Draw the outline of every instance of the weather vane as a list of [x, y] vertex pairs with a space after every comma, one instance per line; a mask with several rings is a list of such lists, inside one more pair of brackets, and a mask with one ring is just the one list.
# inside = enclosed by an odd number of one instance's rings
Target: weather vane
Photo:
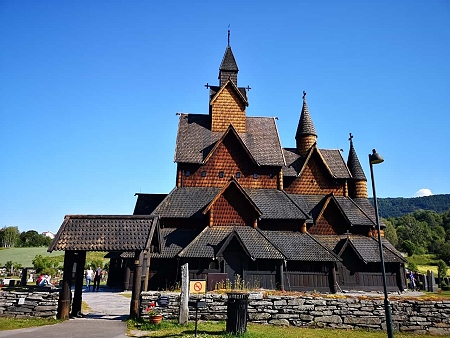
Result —
[[228, 26], [228, 46], [230, 46], [230, 23]]

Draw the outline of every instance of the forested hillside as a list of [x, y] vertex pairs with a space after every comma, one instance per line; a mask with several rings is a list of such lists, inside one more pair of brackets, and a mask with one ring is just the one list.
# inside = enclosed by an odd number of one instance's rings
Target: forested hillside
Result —
[[398, 217], [412, 213], [417, 210], [427, 210], [434, 211], [439, 214], [448, 211], [450, 208], [450, 194], [444, 194], [440, 195], [435, 195], [422, 197], [406, 198], [378, 198], [378, 207], [380, 216], [384, 218], [393, 217]]

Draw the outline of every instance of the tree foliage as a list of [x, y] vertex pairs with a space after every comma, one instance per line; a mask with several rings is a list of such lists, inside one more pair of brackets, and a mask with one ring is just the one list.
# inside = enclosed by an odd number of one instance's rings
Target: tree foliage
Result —
[[62, 269], [61, 262], [61, 260], [57, 257], [51, 257], [49, 256], [45, 257], [41, 255], [36, 255], [32, 262], [34, 268], [38, 274], [44, 274], [53, 275], [53, 276], [57, 274], [58, 269]]
[[9, 226], [7, 227], [3, 227], [0, 231], [0, 242], [1, 246], [6, 248], [10, 247], [14, 247], [19, 236], [19, 230], [17, 226]]
[[449, 211], [450, 203], [450, 194], [443, 194], [441, 195], [435, 195], [422, 197], [408, 198], [377, 198], [380, 216], [384, 218], [393, 217], [400, 217], [414, 212], [417, 210], [422, 210], [433, 211], [439, 214]]

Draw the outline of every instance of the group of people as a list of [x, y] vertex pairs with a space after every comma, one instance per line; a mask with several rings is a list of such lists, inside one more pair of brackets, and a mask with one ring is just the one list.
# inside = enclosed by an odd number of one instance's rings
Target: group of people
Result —
[[99, 264], [97, 268], [95, 271], [89, 266], [85, 273], [86, 283], [86, 285], [89, 292], [90, 290], [91, 283], [93, 280], [93, 291], [99, 291], [100, 282], [102, 277], [103, 272]]

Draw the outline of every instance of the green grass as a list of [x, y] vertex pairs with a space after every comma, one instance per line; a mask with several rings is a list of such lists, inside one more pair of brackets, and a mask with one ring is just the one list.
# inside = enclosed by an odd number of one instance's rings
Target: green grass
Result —
[[[341, 329], [300, 328], [291, 326], [286, 327], [248, 323], [246, 333], [239, 337], [246, 338], [295, 338], [299, 337], [306, 338], [332, 338], [339, 337], [343, 335], [347, 338], [382, 338], [386, 337], [386, 332], [382, 331], [349, 330]], [[164, 320], [159, 324], [155, 325], [142, 320], [138, 322], [129, 319], [127, 324], [129, 333], [137, 329], [148, 332], [144, 336], [157, 337], [180, 337], [187, 338], [195, 336], [195, 325], [192, 321], [186, 326], [179, 325], [172, 321]], [[225, 332], [226, 322], [199, 322], [197, 337], [201, 338], [212, 337], [236, 337]], [[425, 337], [422, 335], [416, 335], [409, 333], [401, 333], [395, 332], [395, 338], [420, 337]]]
[[16, 318], [0, 318], [0, 331], [12, 330], [17, 329], [33, 327], [39, 326], [50, 325], [62, 322], [63, 321], [55, 319], [49, 318], [31, 318], [27, 319], [21, 318], [20, 319]]
[[37, 255], [57, 257], [57, 256], [61, 256], [61, 262], [64, 256], [64, 252], [56, 251], [51, 253], [47, 252], [47, 247], [30, 247], [28, 248], [4, 248], [0, 250], [0, 266], [4, 266], [7, 261], [11, 261], [14, 263], [18, 263], [25, 267], [33, 267], [32, 261]]
[[[38, 255], [46, 256], [59, 257], [62, 265], [64, 258], [64, 252], [60, 251], [54, 251], [51, 253], [47, 252], [47, 247], [30, 247], [26, 248], [0, 248], [0, 267], [3, 267], [7, 261], [11, 261], [14, 263], [18, 263], [25, 267], [33, 267], [32, 260]], [[103, 260], [103, 264], [110, 260], [104, 258], [106, 252], [87, 252], [86, 262], [89, 263], [94, 260]]]

